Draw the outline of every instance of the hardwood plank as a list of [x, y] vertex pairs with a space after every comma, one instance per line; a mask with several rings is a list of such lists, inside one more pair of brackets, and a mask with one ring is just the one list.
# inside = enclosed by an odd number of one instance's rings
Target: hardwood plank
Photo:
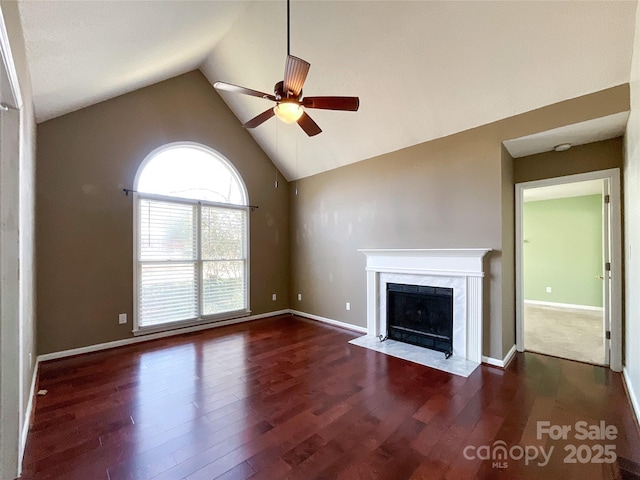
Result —
[[[565, 447], [576, 439], [538, 438], [538, 421], [575, 427], [577, 421], [615, 426], [619, 434], [615, 440], [585, 442], [590, 446], [608, 443], [615, 447], [616, 454], [640, 464], [640, 438], [619, 374], [606, 369], [536, 354], [518, 354], [507, 370], [482, 365], [466, 379], [348, 344], [357, 334], [297, 317], [286, 315], [263, 320], [208, 330], [42, 363], [39, 373], [39, 387], [50, 391], [46, 396], [36, 398], [34, 421], [28, 436], [23, 477], [27, 480], [135, 480], [153, 480], [404, 479], [455, 480], [504, 478], [517, 479], [614, 479], [619, 469], [616, 464], [565, 464]], [[554, 452], [547, 465], [510, 459], [505, 465], [463, 455], [465, 447], [493, 446], [497, 441], [509, 446], [554, 447]]]

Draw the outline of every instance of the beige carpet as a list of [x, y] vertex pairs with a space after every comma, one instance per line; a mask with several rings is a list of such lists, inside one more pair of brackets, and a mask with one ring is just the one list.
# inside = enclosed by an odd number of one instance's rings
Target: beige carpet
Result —
[[595, 364], [605, 364], [605, 358], [603, 340], [603, 323], [602, 312], [572, 309], [563, 309], [554, 307], [525, 304], [524, 312], [525, 334], [525, 350]]

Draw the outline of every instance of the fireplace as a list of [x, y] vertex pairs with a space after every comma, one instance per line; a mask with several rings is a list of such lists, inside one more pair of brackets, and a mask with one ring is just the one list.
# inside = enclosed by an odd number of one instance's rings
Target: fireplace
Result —
[[447, 358], [453, 353], [453, 288], [449, 288], [391, 283], [387, 283], [387, 338], [443, 352]]
[[[466, 249], [365, 249], [359, 250], [366, 255], [367, 295], [367, 335], [351, 342], [385, 353], [467, 377], [482, 360], [483, 306], [483, 257], [491, 250], [487, 248], [470, 248]], [[451, 335], [430, 332], [437, 336], [449, 337], [451, 358], [445, 359], [438, 349], [446, 352], [447, 344], [433, 341], [436, 351], [411, 345], [425, 339], [410, 338], [411, 342], [393, 340], [379, 341], [390, 333], [388, 311], [398, 308], [395, 299], [392, 306], [388, 301], [388, 285], [410, 286], [410, 291], [391, 293], [407, 294], [420, 293], [420, 289], [427, 294], [449, 292], [452, 312]], [[420, 330], [409, 325], [401, 325], [405, 329]], [[416, 322], [410, 316], [408, 322]]]

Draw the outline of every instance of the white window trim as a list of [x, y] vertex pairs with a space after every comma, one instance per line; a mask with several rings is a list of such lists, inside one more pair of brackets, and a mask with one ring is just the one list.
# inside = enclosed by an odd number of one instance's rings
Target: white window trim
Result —
[[[151, 160], [161, 152], [176, 148], [184, 148], [184, 147], [200, 149], [216, 157], [226, 165], [231, 173], [241, 186], [242, 199], [243, 201], [242, 206], [249, 206], [248, 190], [241, 175], [234, 165], [225, 156], [213, 149], [205, 145], [194, 142], [186, 141], [179, 141], [162, 145], [150, 152], [140, 164], [136, 173], [133, 186], [134, 191], [138, 189], [140, 177], [146, 166]], [[172, 198], [180, 199], [180, 197], [167, 197]], [[220, 204], [223, 205], [231, 205], [229, 204]]]
[[[133, 203], [134, 207], [133, 222], [133, 308], [133, 335], [137, 336], [172, 330], [248, 316], [251, 314], [250, 303], [250, 216], [251, 208], [249, 204], [248, 193], [243, 180], [236, 168], [231, 162], [218, 152], [204, 145], [193, 142], [174, 142], [155, 149], [143, 160], [138, 169], [134, 181]], [[139, 249], [138, 238], [140, 223], [140, 215], [139, 202], [145, 199], [202, 206], [208, 206], [233, 209], [246, 211], [246, 230], [245, 241], [243, 246], [246, 259], [244, 272], [246, 284], [246, 308], [234, 311], [210, 315], [201, 315], [197, 318], [190, 320], [184, 320], [146, 327], [139, 325], [138, 268]], [[150, 161], [159, 153], [169, 148], [189, 147], [202, 149], [215, 156], [226, 165], [241, 187], [244, 205], [240, 205], [183, 198], [178, 197], [136, 192], [140, 176], [146, 165]], [[196, 260], [199, 271], [201, 267], [200, 236], [200, 217], [198, 213], [197, 242], [197, 255]], [[199, 281], [198, 292], [198, 313], [202, 313], [202, 285]], [[200, 270], [197, 277], [200, 278]]]

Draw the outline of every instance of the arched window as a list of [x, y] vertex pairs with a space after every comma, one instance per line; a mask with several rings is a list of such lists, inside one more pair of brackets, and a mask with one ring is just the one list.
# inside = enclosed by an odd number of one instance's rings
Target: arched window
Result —
[[135, 331], [155, 330], [192, 323], [211, 321], [240, 316], [249, 312], [248, 297], [248, 199], [246, 189], [239, 174], [230, 162], [214, 150], [199, 144], [182, 142], [163, 146], [149, 154], [139, 168], [134, 185], [136, 206], [134, 219], [135, 243]]

